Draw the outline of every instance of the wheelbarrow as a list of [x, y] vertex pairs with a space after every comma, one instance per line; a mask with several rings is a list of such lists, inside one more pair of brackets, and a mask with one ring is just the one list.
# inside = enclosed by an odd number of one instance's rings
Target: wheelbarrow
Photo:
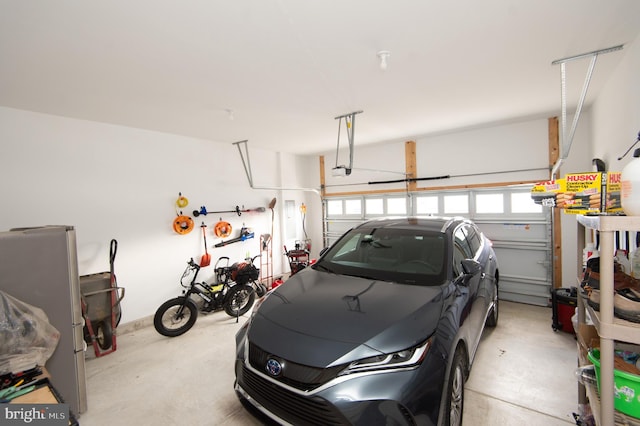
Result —
[[114, 267], [115, 258], [117, 250], [117, 241], [112, 238], [110, 246], [110, 271], [80, 276], [80, 287], [82, 311], [85, 323], [83, 331], [85, 343], [93, 346], [96, 358], [112, 352], [117, 349], [115, 330], [121, 319], [121, 302], [124, 297], [125, 291], [124, 287], [118, 287]]

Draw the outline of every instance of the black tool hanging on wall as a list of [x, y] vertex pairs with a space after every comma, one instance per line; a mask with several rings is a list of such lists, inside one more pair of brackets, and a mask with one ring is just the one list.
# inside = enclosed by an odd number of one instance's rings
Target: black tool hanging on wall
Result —
[[213, 246], [217, 248], [221, 247], [234, 243], [247, 240], [248, 239], [254, 238], [254, 232], [246, 227], [242, 227], [240, 232], [240, 236], [238, 237], [223, 241]]
[[263, 212], [267, 210], [263, 207], [260, 207], [252, 209], [245, 209], [243, 205], [242, 209], [237, 205], [234, 210], [218, 211], [207, 211], [206, 206], [201, 206], [200, 210], [194, 210], [193, 213], [194, 217], [198, 217], [200, 215], [214, 214], [229, 213], [235, 213], [240, 217], [242, 213], [253, 212]]

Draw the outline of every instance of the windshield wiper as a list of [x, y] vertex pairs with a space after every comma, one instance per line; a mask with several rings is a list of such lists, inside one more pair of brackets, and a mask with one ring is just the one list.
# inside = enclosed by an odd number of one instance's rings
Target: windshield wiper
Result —
[[375, 239], [366, 237], [360, 242], [363, 244], [369, 244], [374, 247], [377, 248], [391, 248], [392, 246], [381, 243], [379, 239]]
[[359, 278], [366, 279], [374, 281], [390, 282], [394, 282], [393, 280], [385, 279], [378, 277], [369, 275], [355, 274], [346, 274], [346, 273], [343, 275]]

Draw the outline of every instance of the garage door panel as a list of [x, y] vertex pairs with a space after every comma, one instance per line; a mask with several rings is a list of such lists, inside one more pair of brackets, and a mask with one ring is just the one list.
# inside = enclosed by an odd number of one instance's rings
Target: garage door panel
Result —
[[[552, 286], [552, 271], [551, 216], [548, 209], [524, 214], [512, 213], [505, 203], [504, 213], [490, 217], [479, 215], [471, 217], [479, 226], [483, 233], [491, 240], [499, 262], [500, 280], [500, 299], [543, 306], [547, 306], [549, 302], [550, 290]], [[518, 192], [522, 193], [522, 189], [507, 188], [501, 188], [505, 200], [511, 200], [511, 193]]]
[[538, 250], [506, 248], [494, 247], [495, 252], [498, 259], [501, 277], [508, 275], [521, 276], [528, 277], [533, 280], [544, 280], [548, 282], [548, 269], [549, 264], [547, 251], [543, 249]]
[[341, 236], [347, 231], [353, 227], [363, 222], [360, 220], [328, 220], [326, 223], [326, 228], [327, 246], [329, 246], [335, 242]]
[[[499, 299], [502, 300], [541, 306], [549, 306], [549, 297], [548, 286], [538, 289], [527, 286], [522, 286], [518, 284], [511, 284], [507, 283], [501, 283], [499, 294]], [[547, 289], [545, 294], [544, 289]]]
[[476, 220], [483, 232], [488, 238], [490, 235], [492, 240], [503, 240], [507, 241], [511, 240], [519, 242], [529, 242], [540, 243], [544, 245], [547, 240], [546, 236], [548, 231], [548, 222], [537, 222], [533, 221], [527, 222], [519, 222], [516, 217], [510, 221], [506, 221], [499, 223]]

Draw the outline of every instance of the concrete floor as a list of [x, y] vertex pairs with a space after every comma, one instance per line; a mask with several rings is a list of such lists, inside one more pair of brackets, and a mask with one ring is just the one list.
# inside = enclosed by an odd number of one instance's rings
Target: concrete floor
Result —
[[[79, 417], [80, 426], [127, 425], [244, 425], [262, 425], [262, 421], [251, 415], [238, 400], [233, 390], [234, 334], [247, 319], [241, 316], [239, 324], [222, 311], [206, 316], [200, 316], [192, 330], [180, 337], [168, 338], [159, 335], [152, 326], [125, 324], [118, 329], [117, 351], [96, 359], [90, 347], [86, 356], [88, 410]], [[501, 302], [498, 328], [485, 330], [466, 388], [464, 414], [464, 425], [576, 425], [571, 414], [577, 411], [576, 344], [572, 334], [551, 331], [551, 309], [508, 302]]]

